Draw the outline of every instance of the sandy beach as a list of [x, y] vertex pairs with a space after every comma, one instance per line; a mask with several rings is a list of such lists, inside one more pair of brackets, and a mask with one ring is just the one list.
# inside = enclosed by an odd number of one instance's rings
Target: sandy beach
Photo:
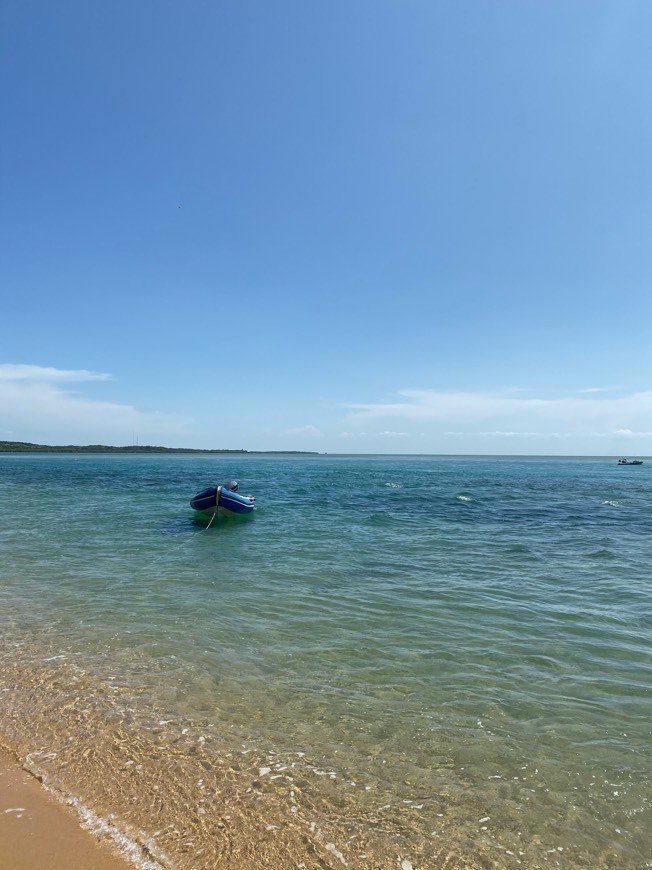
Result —
[[0, 750], [0, 870], [33, 870], [40, 867], [49, 870], [70, 870], [77, 867], [86, 870], [124, 870], [132, 865], [118, 853], [109, 839], [99, 840], [94, 834], [83, 829], [74, 810], [45, 789], [36, 778], [21, 768], [17, 759], [4, 750]]

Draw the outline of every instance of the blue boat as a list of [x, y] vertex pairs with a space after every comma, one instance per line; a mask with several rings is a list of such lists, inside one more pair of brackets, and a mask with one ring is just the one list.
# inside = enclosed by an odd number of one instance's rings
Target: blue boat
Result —
[[207, 488], [193, 497], [190, 502], [193, 509], [208, 516], [219, 516], [250, 513], [254, 510], [255, 500], [253, 496], [244, 496], [238, 493], [238, 482], [231, 481], [226, 484]]

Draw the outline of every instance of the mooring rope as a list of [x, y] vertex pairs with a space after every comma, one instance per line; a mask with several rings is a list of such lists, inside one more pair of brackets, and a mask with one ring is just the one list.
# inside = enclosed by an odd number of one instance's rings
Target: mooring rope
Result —
[[217, 516], [217, 507], [214, 513], [209, 522], [204, 530], [205, 531], [207, 531], [210, 527]]

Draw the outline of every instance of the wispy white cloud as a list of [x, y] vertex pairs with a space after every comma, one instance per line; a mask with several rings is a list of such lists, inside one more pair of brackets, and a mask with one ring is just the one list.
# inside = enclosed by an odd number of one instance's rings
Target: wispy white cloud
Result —
[[0, 364], [0, 381], [26, 381], [49, 382], [69, 382], [104, 381], [112, 379], [110, 374], [92, 372], [84, 369], [80, 370], [66, 370], [34, 365], [16, 364], [6, 364]]
[[481, 437], [486, 437], [513, 438], [517, 437], [521, 438], [560, 438], [564, 437], [563, 434], [555, 432], [538, 432], [516, 431], [489, 431], [476, 433]]
[[315, 437], [322, 437], [322, 432], [316, 426], [309, 424], [304, 426], [293, 428], [287, 430], [287, 434], [294, 435], [305, 435]]
[[402, 401], [371, 403], [361, 403], [345, 405], [353, 419], [398, 418], [409, 420], [425, 419], [430, 420], [442, 420], [459, 418], [461, 416], [474, 416], [505, 411], [521, 400], [493, 394], [475, 393], [449, 393], [419, 390], [403, 390], [398, 393]]
[[622, 437], [631, 438], [652, 437], [652, 431], [633, 431], [630, 429], [618, 429], [614, 434]]
[[119, 444], [131, 443], [135, 433], [143, 444], [147, 440], [178, 436], [189, 430], [189, 420], [178, 416], [140, 410], [130, 405], [100, 400], [68, 389], [69, 384], [111, 380], [111, 375], [84, 370], [68, 370], [28, 365], [0, 364], [0, 436], [17, 440], [63, 443], [96, 443]]
[[396, 399], [383, 402], [347, 404], [349, 422], [368, 425], [371, 421], [381, 422], [399, 420], [405, 423], [458, 424], [456, 434], [472, 435], [498, 437], [548, 438], [617, 436], [648, 437], [652, 426], [652, 391], [615, 395], [596, 387], [575, 395], [552, 396], [524, 395], [518, 391], [488, 392], [448, 392], [432, 390], [404, 390], [399, 392]]
[[447, 436], [468, 438], [469, 437], [492, 438], [503, 438], [507, 439], [514, 438], [534, 439], [539, 438], [547, 438], [560, 439], [566, 437], [572, 437], [570, 433], [548, 432], [539, 432], [515, 430], [470, 431], [449, 431], [443, 433]]
[[576, 391], [579, 394], [602, 393], [607, 392], [613, 392], [621, 390], [623, 388], [616, 386], [610, 387], [595, 387], [583, 388]]

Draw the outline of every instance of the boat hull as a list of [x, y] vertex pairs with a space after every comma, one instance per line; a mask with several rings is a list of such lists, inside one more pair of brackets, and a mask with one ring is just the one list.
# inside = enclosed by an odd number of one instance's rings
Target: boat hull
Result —
[[247, 514], [253, 512], [255, 504], [253, 496], [244, 496], [220, 486], [206, 488], [191, 499], [190, 504], [193, 509], [209, 517], [215, 514], [222, 515]]

